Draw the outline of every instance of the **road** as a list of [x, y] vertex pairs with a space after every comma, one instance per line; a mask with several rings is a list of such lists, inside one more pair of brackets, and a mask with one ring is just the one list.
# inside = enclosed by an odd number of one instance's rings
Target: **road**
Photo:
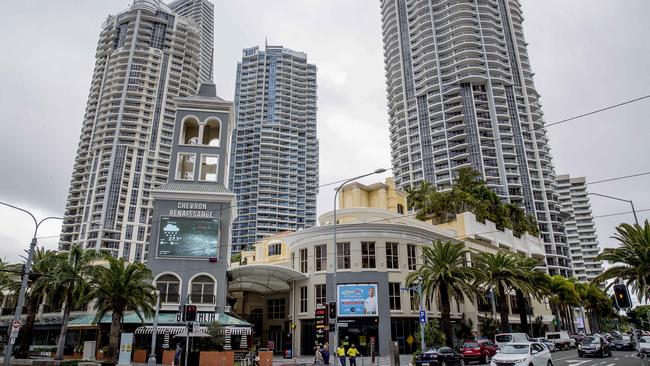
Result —
[[579, 358], [576, 350], [569, 350], [565, 351], [559, 351], [552, 354], [553, 366], [648, 366], [643, 361], [635, 356], [636, 352], [628, 351], [612, 351], [612, 357], [598, 358], [600, 357], [591, 357]]

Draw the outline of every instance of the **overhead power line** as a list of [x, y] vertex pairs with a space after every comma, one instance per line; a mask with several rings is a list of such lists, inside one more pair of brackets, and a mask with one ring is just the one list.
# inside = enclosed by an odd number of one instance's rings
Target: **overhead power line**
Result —
[[629, 175], [621, 176], [605, 179], [595, 181], [587, 182], [586, 181], [585, 185], [590, 185], [607, 182], [613, 181], [630, 178], [646, 175], [650, 175], [650, 172], [642, 172], [644, 173], [640, 173]]
[[605, 111], [619, 107], [625, 105], [646, 99], [650, 98], [650, 94], [643, 96], [613, 105], [596, 110], [576, 116], [548, 124], [545, 126], [548, 127], [561, 124], [577, 119]]

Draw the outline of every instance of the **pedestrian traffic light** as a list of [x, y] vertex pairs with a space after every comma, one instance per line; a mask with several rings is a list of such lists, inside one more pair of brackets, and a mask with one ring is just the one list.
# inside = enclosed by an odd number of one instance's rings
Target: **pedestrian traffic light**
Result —
[[337, 306], [336, 302], [330, 302], [328, 307], [329, 311], [329, 319], [336, 319], [337, 315], [337, 310], [336, 306]]
[[197, 307], [194, 305], [185, 305], [184, 308], [184, 321], [188, 322], [192, 322], [196, 321], [197, 317]]
[[615, 284], [614, 287], [615, 302], [617, 307], [620, 309], [627, 309], [632, 307], [631, 301], [627, 286], [624, 284]]

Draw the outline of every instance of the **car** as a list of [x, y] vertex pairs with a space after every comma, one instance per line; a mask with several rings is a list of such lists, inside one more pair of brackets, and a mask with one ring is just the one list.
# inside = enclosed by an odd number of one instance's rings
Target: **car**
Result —
[[536, 342], [513, 342], [505, 345], [492, 359], [490, 365], [493, 366], [553, 366], [550, 351], [540, 343]]
[[650, 355], [650, 336], [643, 336], [639, 338], [639, 339], [636, 346], [637, 351], [642, 355]]
[[466, 362], [475, 361], [485, 364], [489, 363], [491, 359], [498, 351], [498, 347], [493, 342], [489, 340], [483, 339], [484, 340], [473, 341], [469, 340], [464, 342], [460, 350], [460, 352], [463, 356]]
[[576, 341], [569, 336], [568, 332], [564, 331], [557, 332], [546, 332], [546, 338], [552, 341], [556, 345], [556, 349], [560, 350], [564, 349], [565, 350], [576, 346]]
[[620, 335], [613, 343], [613, 347], [617, 350], [635, 350], [635, 343], [633, 339], [628, 335]]
[[495, 335], [495, 343], [500, 349], [508, 343], [515, 342], [520, 342], [522, 343], [529, 342], [529, 336], [525, 333], [503, 333]]
[[444, 347], [435, 347], [417, 355], [416, 354], [415, 365], [418, 366], [451, 366], [453, 365], [464, 366], [464, 357], [460, 354], [452, 349], [453, 348], [442, 346]]
[[576, 344], [577, 344], [586, 336], [583, 334], [569, 333], [569, 337], [570, 337], [575, 340]]
[[533, 338], [532, 340], [531, 338], [531, 342], [538, 342], [542, 344], [549, 349], [550, 352], [555, 352], [556, 350], [556, 348], [555, 343], [548, 339], [544, 338]]
[[603, 337], [599, 335], [590, 335], [592, 336], [587, 336], [579, 343], [577, 347], [578, 351], [578, 356], [583, 357], [588, 355], [604, 357], [607, 356], [612, 357], [611, 348], [609, 342]]

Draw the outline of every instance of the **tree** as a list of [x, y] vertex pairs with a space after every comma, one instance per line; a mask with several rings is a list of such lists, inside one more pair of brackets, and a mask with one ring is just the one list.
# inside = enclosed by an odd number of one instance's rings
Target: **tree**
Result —
[[550, 294], [549, 301], [554, 310], [560, 329], [572, 330], [573, 325], [572, 316], [572, 307], [579, 304], [579, 296], [576, 290], [573, 282], [559, 275], [555, 275], [550, 278], [549, 285], [549, 292]]
[[451, 320], [451, 298], [460, 299], [466, 297], [472, 301], [477, 296], [477, 289], [471, 285], [481, 276], [476, 269], [465, 265], [469, 252], [462, 243], [436, 241], [429, 245], [422, 246], [422, 253], [423, 263], [416, 271], [409, 274], [406, 279], [406, 283], [411, 286], [418, 283], [422, 279], [423, 294], [419, 296], [424, 296], [428, 299], [433, 299], [436, 294], [440, 295], [441, 311], [441, 327], [446, 339], [447, 345], [451, 346], [453, 339]]
[[224, 328], [219, 322], [216, 321], [209, 324], [207, 329], [207, 333], [211, 336], [210, 341], [210, 346], [214, 347], [218, 351], [223, 351], [225, 343]]
[[92, 295], [96, 300], [96, 316], [93, 323], [99, 323], [105, 314], [111, 312], [111, 324], [109, 336], [109, 346], [107, 355], [111, 361], [117, 361], [120, 338], [120, 327], [124, 312], [128, 309], [134, 311], [144, 324], [144, 316], [151, 317], [154, 312], [153, 304], [157, 301], [154, 292], [155, 288], [151, 285], [152, 275], [150, 269], [142, 263], [125, 263], [122, 258], [118, 259], [108, 255], [104, 257], [107, 265], [97, 265], [93, 272], [93, 290]]
[[490, 317], [481, 318], [479, 322], [479, 328], [481, 335], [489, 339], [493, 339], [498, 332], [498, 326], [497, 322], [494, 318]]
[[594, 279], [591, 283], [600, 284], [607, 280], [618, 278], [625, 282], [634, 291], [641, 302], [646, 301], [650, 299], [650, 224], [647, 219], [643, 226], [639, 225], [621, 224], [616, 229], [616, 234], [611, 237], [619, 242], [620, 246], [616, 248], [607, 248], [598, 256], [598, 260], [607, 260], [613, 265]]
[[[446, 344], [446, 339], [445, 334], [441, 332], [440, 327], [438, 321], [434, 318], [428, 319], [424, 329], [425, 339], [425, 347], [432, 347], [441, 345]], [[418, 353], [426, 350], [420, 350], [421, 344], [421, 340], [420, 331], [416, 331], [414, 335], [414, 342], [417, 346]]]
[[93, 271], [93, 262], [99, 258], [99, 254], [95, 251], [84, 250], [80, 245], [76, 244], [71, 246], [69, 251], [57, 253], [42, 264], [51, 269], [51, 274], [45, 286], [45, 291], [53, 296], [60, 295], [64, 301], [63, 308], [63, 315], [62, 324], [58, 341], [55, 359], [62, 360], [70, 315], [72, 308], [87, 303], [89, 299], [88, 296], [91, 290], [90, 282]]
[[520, 322], [523, 332], [530, 334], [530, 325], [528, 319], [530, 303], [529, 299], [534, 298], [540, 301], [548, 294], [548, 279], [545, 273], [535, 269], [544, 264], [537, 259], [521, 255], [515, 255], [518, 260], [517, 267], [517, 276], [520, 282], [524, 283], [528, 282], [529, 286], [519, 287], [515, 289], [517, 305], [520, 318]]
[[533, 293], [534, 289], [531, 284], [526, 281], [523, 275], [523, 270], [520, 266], [521, 260], [515, 253], [500, 250], [494, 254], [492, 253], [481, 253], [476, 262], [476, 266], [480, 272], [482, 277], [482, 285], [496, 294], [498, 300], [500, 319], [500, 327], [502, 332], [511, 332], [511, 325], [509, 321], [508, 295], [511, 290], [520, 290], [524, 293]]

